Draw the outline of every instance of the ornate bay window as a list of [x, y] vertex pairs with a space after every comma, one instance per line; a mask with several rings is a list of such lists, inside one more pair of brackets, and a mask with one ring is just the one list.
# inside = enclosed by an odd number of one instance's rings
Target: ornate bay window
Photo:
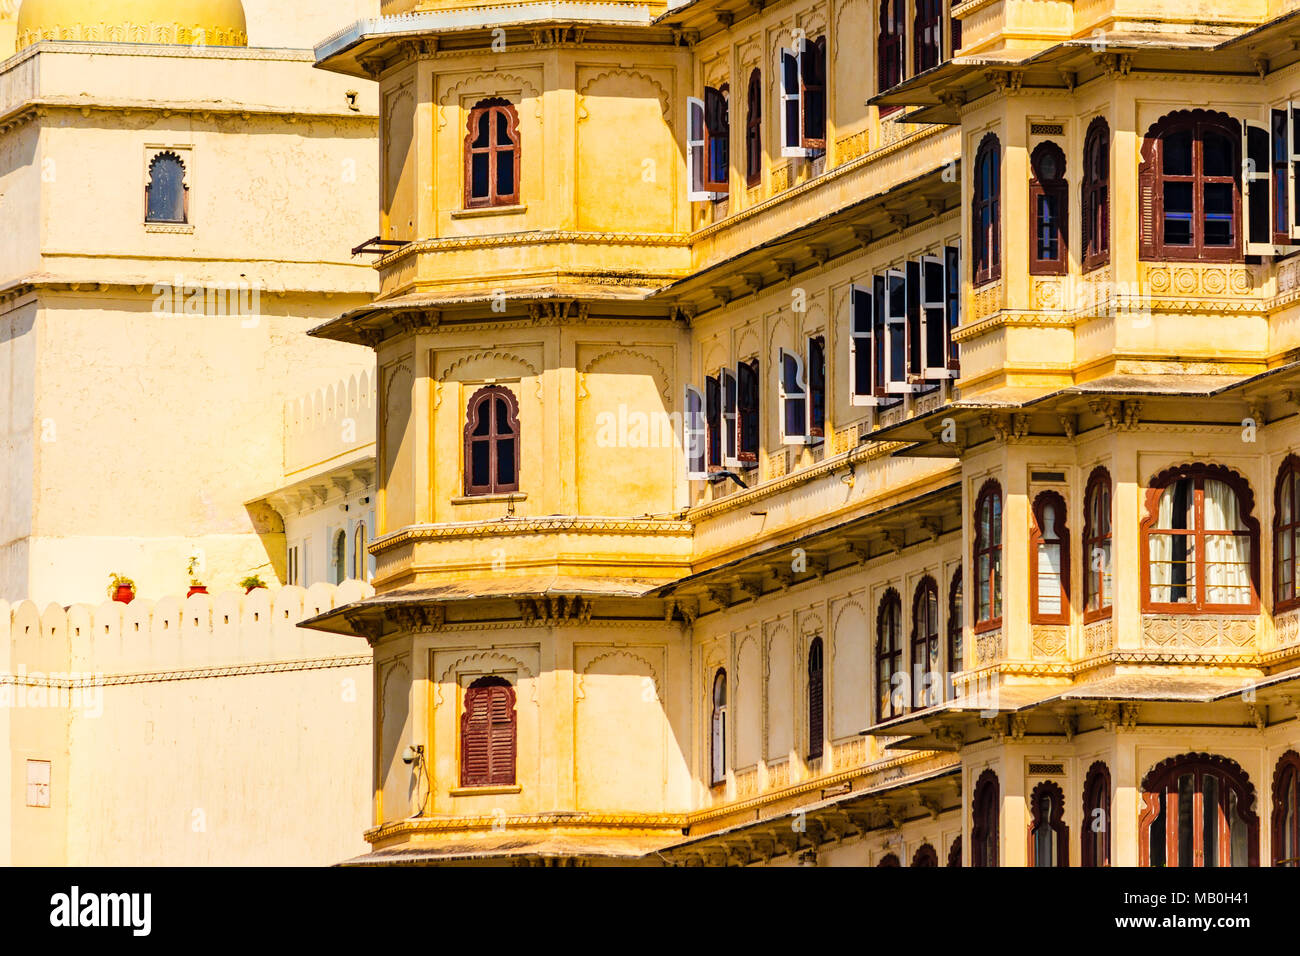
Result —
[[1083, 543], [1084, 571], [1084, 621], [1089, 622], [1107, 617], [1111, 614], [1112, 600], [1112, 529], [1112, 497], [1110, 476], [1106, 468], [1098, 466], [1091, 473], [1085, 490]]
[[1142, 781], [1144, 808], [1139, 819], [1140, 865], [1158, 867], [1217, 867], [1258, 865], [1258, 818], [1254, 809], [1255, 791], [1244, 771], [1235, 762], [1221, 756], [1202, 753], [1185, 755], [1165, 760], [1152, 769]]
[[982, 138], [975, 157], [971, 216], [972, 228], [972, 276], [974, 285], [979, 286], [1000, 278], [1000, 144], [996, 134], [988, 133]]
[[1142, 164], [1139, 175], [1141, 256], [1145, 259], [1233, 261], [1241, 257], [1240, 123], [1226, 114], [1205, 110], [1180, 110], [1164, 116], [1148, 129], [1142, 149]]
[[1031, 602], [1030, 621], [1036, 624], [1068, 624], [1070, 615], [1069, 596], [1070, 563], [1069, 558], [1069, 537], [1066, 525], [1066, 506], [1064, 498], [1054, 491], [1044, 491], [1035, 498], [1032, 509], [1030, 598]]
[[897, 590], [889, 588], [880, 602], [877, 619], [877, 720], [882, 721], [902, 714], [907, 707], [908, 695], [894, 693], [896, 677], [903, 673], [902, 650], [902, 608], [900, 595]]
[[1032, 178], [1029, 185], [1029, 194], [1032, 229], [1029, 268], [1031, 275], [1063, 275], [1067, 269], [1068, 205], [1068, 186], [1065, 178], [1066, 162], [1063, 151], [1056, 143], [1042, 142], [1033, 150], [1030, 160]]
[[1000, 483], [990, 478], [982, 486], [975, 505], [975, 524], [973, 566], [975, 573], [975, 627], [977, 631], [991, 630], [1001, 625], [1002, 609], [1001, 578], [1002, 574], [1002, 501]]

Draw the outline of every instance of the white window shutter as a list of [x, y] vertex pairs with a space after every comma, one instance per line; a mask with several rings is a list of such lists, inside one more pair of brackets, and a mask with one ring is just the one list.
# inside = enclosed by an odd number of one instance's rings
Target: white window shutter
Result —
[[802, 113], [799, 54], [783, 48], [779, 51], [778, 68], [781, 99], [780, 103], [781, 157], [805, 157], [809, 153], [802, 145]]
[[909, 384], [907, 380], [907, 285], [905, 272], [900, 270], [888, 270], [886, 274], [885, 349], [885, 384], [887, 393], [895, 395], [907, 394], [920, 389]]
[[808, 399], [806, 378], [802, 358], [796, 353], [781, 348], [778, 352], [778, 378], [780, 414], [780, 438], [782, 444], [809, 444], [809, 437], [807, 431], [808, 412], [807, 407]]
[[948, 347], [949, 339], [947, 325], [946, 271], [944, 260], [936, 255], [922, 255], [921, 260], [921, 290], [922, 376], [929, 382], [951, 377], [948, 365]]
[[695, 97], [687, 97], [687, 114], [688, 202], [709, 201], [714, 198], [713, 192], [704, 190], [706, 154], [705, 108], [703, 100]]
[[706, 438], [704, 400], [703, 392], [688, 384], [685, 389], [683, 424], [683, 441], [688, 480], [705, 480], [708, 475], [706, 464]]
[[[1242, 155], [1243, 159], [1242, 198], [1244, 254], [1249, 255], [1274, 255], [1272, 240], [1272, 190], [1270, 132], [1267, 124], [1247, 119], [1242, 125]], [[1264, 238], [1251, 238], [1257, 233]]]
[[873, 406], [878, 404], [872, 379], [873, 361], [872, 338], [873, 302], [870, 288], [853, 284], [850, 288], [850, 311], [849, 360], [851, 391], [851, 406]]

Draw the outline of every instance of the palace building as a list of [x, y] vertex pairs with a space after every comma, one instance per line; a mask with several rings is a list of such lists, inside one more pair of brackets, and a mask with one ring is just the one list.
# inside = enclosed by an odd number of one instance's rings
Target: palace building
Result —
[[1300, 182], [1300, 14], [1292, 3], [1144, 4], [897, 0], [694, 0], [685, 4], [560, 2], [495, 6], [427, 0], [385, 0], [382, 10], [317, 46], [318, 67], [380, 84], [380, 296], [313, 330], [317, 337], [372, 346], [377, 356], [375, 594], [320, 614], [303, 625], [368, 638], [374, 650], [374, 803], [369, 852], [350, 863], [986, 866], [1300, 865]]

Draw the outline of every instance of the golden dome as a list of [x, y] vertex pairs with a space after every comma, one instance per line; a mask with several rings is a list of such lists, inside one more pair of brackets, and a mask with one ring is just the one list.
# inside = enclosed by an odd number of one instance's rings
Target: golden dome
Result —
[[241, 0], [23, 0], [16, 22], [16, 48], [20, 50], [43, 40], [69, 40], [221, 46], [247, 46], [246, 22]]

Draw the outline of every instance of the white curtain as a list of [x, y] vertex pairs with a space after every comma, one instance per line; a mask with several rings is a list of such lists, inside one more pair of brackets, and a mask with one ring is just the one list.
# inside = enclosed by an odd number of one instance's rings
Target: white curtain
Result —
[[[1156, 603], [1169, 603], [1171, 599], [1171, 567], [1173, 536], [1165, 534], [1150, 534], [1149, 539], [1149, 550], [1151, 600]], [[1163, 491], [1160, 498], [1156, 525], [1156, 529], [1164, 529], [1173, 527], [1174, 486], [1170, 486]]]
[[1251, 558], [1249, 535], [1217, 534], [1213, 532], [1245, 531], [1235, 494], [1228, 484], [1208, 479], [1204, 484], [1204, 505], [1206, 540], [1206, 595], [1208, 603], [1221, 604], [1249, 604], [1251, 597], [1249, 566]]
[[1059, 543], [1051, 542], [1043, 542], [1038, 545], [1038, 613], [1044, 615], [1059, 615], [1061, 611], [1061, 548]]

